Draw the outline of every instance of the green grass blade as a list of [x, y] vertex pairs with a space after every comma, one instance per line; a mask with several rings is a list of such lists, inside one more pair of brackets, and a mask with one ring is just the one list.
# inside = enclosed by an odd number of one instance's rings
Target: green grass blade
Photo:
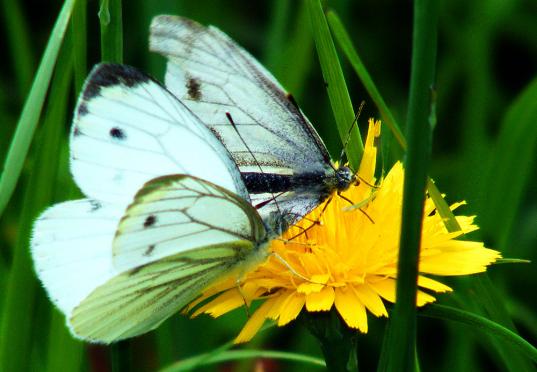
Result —
[[[347, 138], [349, 129], [354, 120], [354, 112], [337, 54], [335, 48], [321, 4], [319, 0], [307, 0], [307, 4], [311, 22], [312, 32], [320, 63], [324, 79], [327, 86], [327, 90], [340, 137], [345, 144]], [[349, 143], [347, 147], [350, 165], [354, 169], [358, 168], [363, 151], [363, 143], [358, 130], [356, 129], [352, 131]]]
[[42, 109], [57, 58], [69, 21], [76, 0], [66, 0], [55, 23], [29, 94], [24, 105], [22, 113], [18, 122], [16, 130], [6, 158], [0, 181], [0, 215], [1, 215], [10, 199], [18, 180], [32, 140]]
[[274, 359], [295, 362], [299, 362], [314, 367], [325, 367], [326, 365], [322, 359], [300, 354], [280, 351], [264, 350], [230, 350], [218, 354], [214, 356], [211, 356], [212, 353], [204, 354], [189, 358], [173, 364], [161, 370], [161, 372], [170, 372], [189, 371], [196, 367], [224, 362], [231, 361], [237, 361], [247, 359], [261, 358]]
[[47, 366], [46, 370], [50, 372], [65, 371], [78, 371], [82, 369], [84, 358], [84, 345], [81, 341], [74, 339], [69, 332], [65, 323], [65, 316], [56, 309], [52, 310], [51, 323], [48, 340]]
[[490, 161], [488, 181], [483, 183], [484, 187], [481, 195], [487, 195], [486, 202], [482, 206], [480, 216], [480, 223], [483, 235], [493, 241], [502, 252], [510, 252], [513, 256], [518, 254], [525, 255], [531, 252], [517, 252], [515, 247], [510, 247], [509, 242], [512, 229], [516, 220], [517, 213], [524, 197], [524, 192], [530, 185], [530, 181], [535, 172], [537, 155], [537, 78], [534, 78], [524, 91], [516, 98], [509, 108], [502, 122], [499, 136]]
[[418, 315], [422, 316], [446, 320], [456, 321], [472, 327], [474, 329], [488, 336], [491, 335], [508, 343], [515, 347], [518, 352], [526, 356], [537, 363], [537, 349], [528, 342], [514, 332], [506, 328], [499, 324], [478, 315], [444, 305], [432, 304], [420, 311]]
[[99, 14], [101, 33], [101, 57], [102, 61], [121, 63], [123, 62], [123, 34], [122, 11], [122, 4], [121, 0], [101, 0]]
[[63, 135], [71, 74], [71, 49], [64, 46], [61, 51], [55, 75], [51, 87], [49, 103], [35, 154], [36, 163], [25, 185], [25, 191], [17, 239], [12, 263], [6, 285], [2, 322], [0, 329], [0, 340], [7, 340], [0, 343], [0, 371], [22, 371], [29, 370], [27, 365], [30, 361], [26, 352], [33, 349], [32, 333], [44, 324], [32, 324], [37, 285], [29, 250], [29, 243], [32, 225], [38, 214], [46, 207], [50, 205], [55, 194], [56, 177], [60, 154], [59, 147]]
[[30, 39], [29, 30], [21, 10], [21, 2], [14, 0], [3, 0], [2, 3], [3, 8], [2, 12], [3, 21], [6, 32], [9, 51], [6, 56], [12, 56], [12, 66], [16, 66], [13, 71], [17, 80], [19, 93], [22, 97], [27, 92], [30, 86], [34, 69], [34, 60]]
[[429, 178], [427, 181], [427, 187], [429, 194], [433, 200], [438, 211], [444, 222], [444, 224], [449, 232], [453, 232], [462, 230], [452, 211], [433, 181]]
[[88, 43], [87, 38], [87, 0], [78, 0], [74, 8], [71, 23], [71, 31], [73, 42], [73, 64], [74, 74], [75, 94], [78, 95], [78, 93], [81, 89], [87, 75], [88, 68], [87, 67], [87, 47]]
[[[477, 301], [483, 307], [488, 318], [504, 327], [514, 333], [516, 333], [516, 328], [505, 305], [506, 296], [502, 295], [490, 279], [487, 273], [483, 273], [475, 278], [476, 292], [480, 294]], [[515, 352], [514, 348], [510, 344], [506, 344], [503, 339], [493, 339], [492, 342], [496, 349], [497, 353], [505, 365], [506, 369], [513, 372], [522, 370], [527, 371], [536, 370], [532, 365], [530, 361], [525, 358], [521, 355]]]
[[431, 146], [432, 131], [429, 121], [431, 98], [430, 88], [434, 80], [436, 53], [436, 43], [437, 1], [417, 0], [414, 4], [413, 44], [407, 128], [408, 146], [405, 167], [402, 220], [398, 266], [398, 275], [396, 295], [397, 300], [391, 318], [387, 346], [382, 353], [388, 353], [386, 371], [415, 371], [416, 322], [416, 311], [415, 307], [417, 283], [418, 263], [425, 193]]
[[[297, 16], [292, 21], [292, 29], [286, 32], [283, 27], [288, 25], [281, 25], [283, 21], [279, 19], [283, 17], [280, 13], [289, 7], [280, 5], [275, 7], [274, 13], [278, 14], [278, 17], [271, 29], [269, 40], [267, 43], [267, 65], [269, 69], [292, 95], [299, 101], [304, 93], [305, 83], [313, 65], [313, 42], [309, 25], [309, 16], [306, 4], [301, 1]], [[287, 0], [282, 3], [290, 4]], [[293, 60], [293, 64], [288, 62]]]
[[327, 19], [334, 38], [340, 47], [367, 91], [373, 101], [378, 108], [383, 121], [390, 129], [403, 150], [406, 150], [407, 145], [406, 140], [396, 121], [362, 62], [350, 38], [341, 21], [334, 11], [329, 11], [327, 14]]
[[281, 81], [281, 75], [278, 73], [281, 66], [281, 53], [285, 46], [287, 31], [287, 27], [289, 20], [289, 11], [291, 3], [286, 0], [275, 0], [271, 2], [271, 11], [270, 20], [271, 20], [266, 40], [263, 60], [266, 67]]

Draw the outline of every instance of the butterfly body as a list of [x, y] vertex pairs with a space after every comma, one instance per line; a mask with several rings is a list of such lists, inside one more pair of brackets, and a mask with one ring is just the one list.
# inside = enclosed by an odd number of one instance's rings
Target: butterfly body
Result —
[[272, 173], [242, 172], [241, 175], [249, 194], [262, 194], [271, 193], [276, 194], [290, 192], [305, 194], [309, 193], [318, 196], [320, 202], [330, 195], [334, 190], [339, 191], [345, 191], [355, 179], [353, 172], [347, 167], [344, 166], [334, 170], [330, 168], [325, 173], [317, 172], [305, 172], [289, 175], [276, 174]]

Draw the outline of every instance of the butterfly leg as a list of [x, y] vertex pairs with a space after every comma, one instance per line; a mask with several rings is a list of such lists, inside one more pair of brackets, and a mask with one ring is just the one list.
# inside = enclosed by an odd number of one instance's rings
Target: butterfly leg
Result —
[[241, 285], [241, 281], [239, 275], [236, 280], [236, 288], [240, 295], [244, 303], [244, 306], [247, 318], [249, 319], [250, 317], [250, 312], [248, 303], [245, 295], [242, 289]]
[[305, 234], [307, 239], [307, 232], [312, 228], [317, 225], [320, 225], [320, 219], [326, 210], [329, 204], [332, 200], [333, 196], [330, 196], [325, 203], [316, 221], [311, 220], [312, 223], [307, 228], [303, 228], [303, 231], [295, 235], [288, 240], [291, 240], [296, 239], [299, 235]]
[[299, 273], [291, 267], [291, 265], [282, 257], [276, 252], [272, 252], [272, 255], [286, 267], [291, 273], [300, 278], [310, 283], [319, 284], [324, 284], [326, 283], [315, 282]]
[[364, 204], [364, 202], [363, 202], [356, 204], [352, 201], [344, 196], [338, 191], [337, 193], [339, 197], [348, 202], [352, 205], [346, 209], [347, 211], [357, 209], [373, 224], [375, 223], [374, 220], [360, 207], [366, 205], [371, 199], [372, 198], [367, 198]]

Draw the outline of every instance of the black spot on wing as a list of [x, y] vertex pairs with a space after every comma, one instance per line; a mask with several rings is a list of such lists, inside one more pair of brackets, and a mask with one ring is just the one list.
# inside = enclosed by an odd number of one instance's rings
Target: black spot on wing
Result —
[[81, 117], [87, 115], [89, 111], [88, 112], [88, 108], [85, 102], [83, 102], [78, 106], [77, 113], [79, 117]]
[[89, 200], [90, 205], [91, 207], [90, 211], [93, 212], [99, 210], [102, 206], [102, 204], [95, 200]]
[[126, 135], [123, 129], [116, 127], [112, 127], [114, 128], [111, 128], [109, 133], [111, 137], [115, 139], [122, 140], [126, 138]]
[[144, 227], [146, 228], [154, 225], [156, 221], [156, 216], [152, 215], [149, 215], [144, 222]]
[[149, 245], [145, 252], [142, 254], [145, 256], [150, 256], [154, 250], [155, 249], [155, 245]]
[[198, 79], [191, 77], [187, 79], [186, 87], [187, 89], [187, 93], [191, 99], [195, 101], [199, 101], [201, 99], [202, 95], [200, 88], [201, 88], [201, 85]]
[[100, 90], [104, 87], [108, 87], [116, 85], [123, 85], [127, 87], [132, 87], [150, 80], [154, 80], [148, 75], [133, 67], [127, 65], [111, 64], [106, 63], [97, 65], [90, 74], [87, 80], [84, 89], [83, 96], [86, 101], [100, 94]]
[[73, 129], [73, 136], [76, 137], [80, 135], [80, 130], [78, 126], [74, 126]]

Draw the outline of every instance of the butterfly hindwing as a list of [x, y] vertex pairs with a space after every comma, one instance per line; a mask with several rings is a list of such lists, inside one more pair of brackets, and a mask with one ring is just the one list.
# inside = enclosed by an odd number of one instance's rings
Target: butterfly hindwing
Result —
[[251, 243], [238, 242], [234, 243], [225, 243], [217, 247], [205, 247], [168, 257], [128, 271], [116, 276], [97, 288], [74, 309], [69, 320], [69, 324], [74, 334], [80, 337], [91, 341], [108, 343], [148, 332], [196, 298], [204, 289], [216, 280], [221, 279], [233, 274], [233, 270], [237, 265], [237, 251], [243, 249], [247, 251], [253, 249]]
[[83, 199], [60, 203], [48, 209], [39, 217], [34, 226], [31, 244], [32, 256], [37, 274], [53, 302], [66, 314], [70, 313], [74, 307], [96, 287], [117, 274], [112, 263], [111, 247], [115, 234], [117, 226], [126, 207], [101, 203], [94, 200]]
[[162, 176], [149, 182], [139, 191], [119, 224], [113, 245], [114, 265], [122, 270], [145, 264], [176, 253], [202, 246], [209, 246], [242, 240], [256, 242], [266, 238], [266, 232], [263, 223], [255, 210], [246, 202], [229, 191], [207, 181], [184, 175]]
[[114, 203], [129, 203], [136, 192], [143, 184], [153, 178], [168, 174], [192, 174], [216, 183], [244, 197], [248, 196], [238, 173], [237, 168], [227, 151], [217, 138], [173, 95], [152, 78], [130, 66], [110, 64], [100, 64], [95, 67], [88, 77], [77, 105], [71, 136], [71, 170], [78, 185], [87, 196], [98, 200]]
[[[150, 49], [163, 55], [168, 59], [165, 82], [168, 89], [184, 102], [222, 141], [239, 167], [250, 193], [253, 205], [258, 206], [261, 215], [265, 217], [279, 208], [283, 214], [302, 216], [318, 204], [324, 193], [323, 179], [333, 177], [334, 173], [327, 150], [313, 127], [294, 102], [272, 75], [248, 53], [231, 39], [215, 27], [206, 27], [186, 18], [171, 16], [157, 16], [151, 24]], [[265, 189], [265, 193], [250, 191], [259, 186]]]

